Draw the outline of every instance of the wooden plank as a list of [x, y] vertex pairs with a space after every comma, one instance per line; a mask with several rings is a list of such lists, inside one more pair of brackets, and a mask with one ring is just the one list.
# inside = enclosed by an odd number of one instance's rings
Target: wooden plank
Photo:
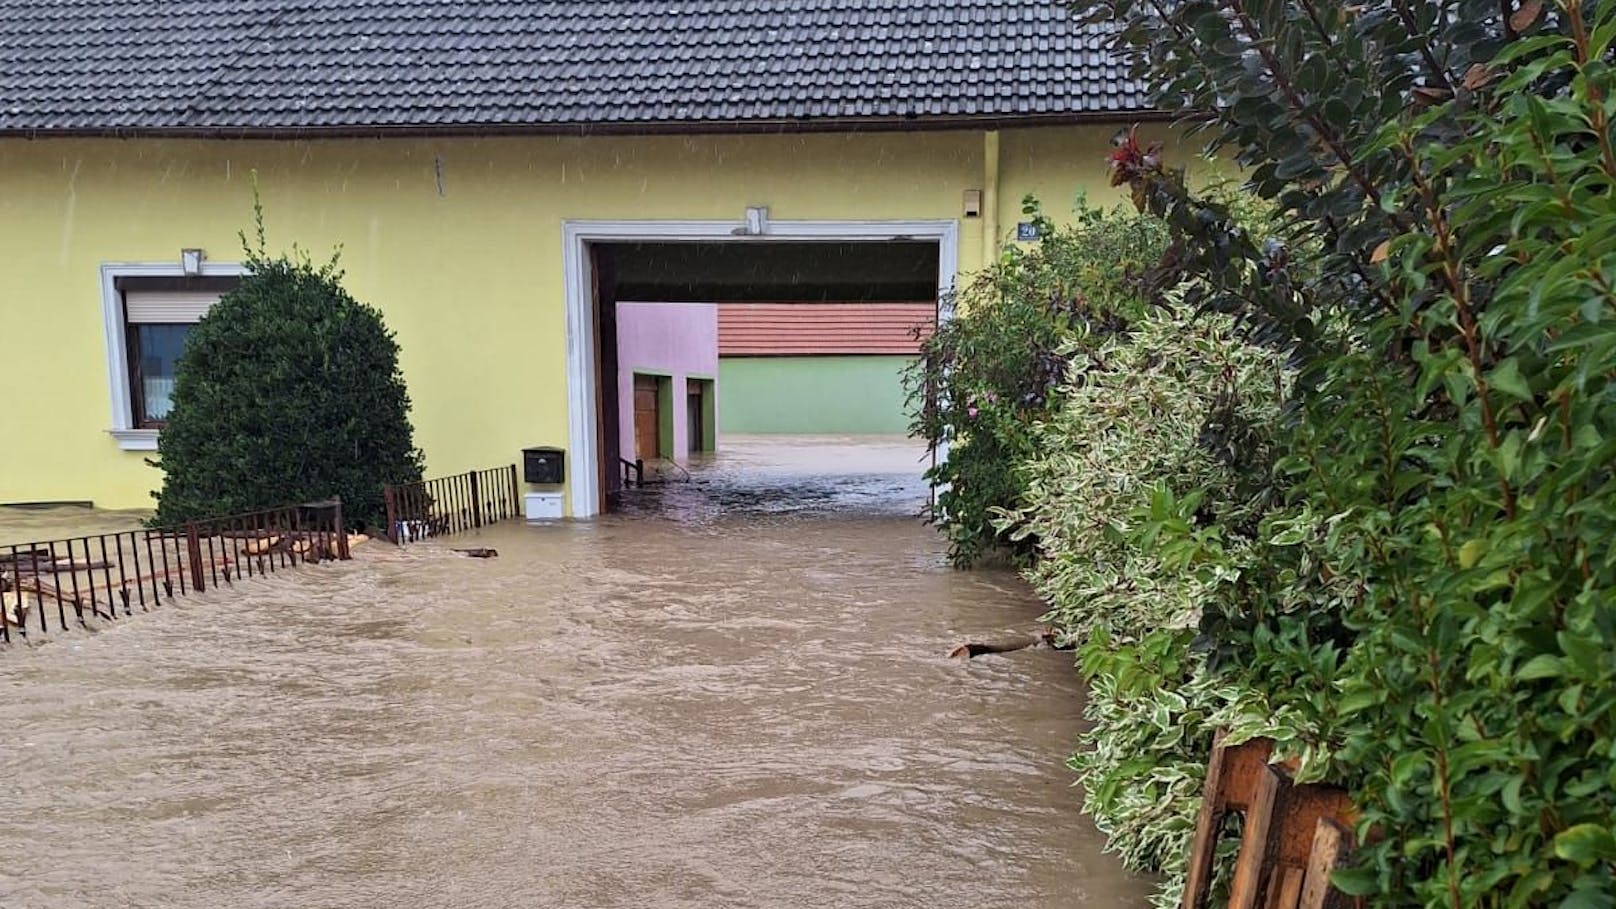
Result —
[[[48, 599], [70, 605], [79, 602], [83, 605], [89, 604], [87, 598], [91, 591], [113, 593], [119, 590], [162, 580], [176, 580], [180, 571], [189, 569], [184, 553], [176, 555], [173, 570], [167, 572], [156, 566], [148, 573], [130, 573], [124, 583], [97, 580], [93, 572], [79, 572], [87, 576], [80, 588], [80, 596], [78, 601], [64, 587], [67, 582], [58, 583], [45, 580], [48, 574], [32, 575], [18, 580], [18, 587], [24, 592], [33, 594], [41, 601]], [[200, 563], [205, 567], [225, 569], [231, 567], [231, 559], [228, 553], [211, 558], [203, 557]], [[68, 576], [64, 573], [57, 576]]]
[[1182, 909], [1203, 909], [1209, 892], [1217, 834], [1223, 814], [1221, 790], [1226, 760], [1226, 751], [1222, 743], [1226, 733], [1220, 729], [1215, 735], [1203, 788], [1203, 795], [1192, 843]]
[[1183, 909], [1204, 909], [1209, 895], [1217, 838], [1226, 815], [1231, 811], [1242, 812], [1247, 810], [1255, 797], [1259, 779], [1272, 753], [1272, 741], [1259, 739], [1232, 746], [1224, 745], [1225, 735], [1221, 729], [1215, 736], [1190, 856], [1189, 871], [1182, 903]]
[[1271, 868], [1269, 853], [1269, 842], [1275, 826], [1276, 807], [1290, 783], [1273, 768], [1267, 766], [1260, 776], [1255, 795], [1245, 814], [1245, 823], [1230, 892], [1229, 909], [1257, 909], [1265, 889], [1266, 877]]
[[1288, 880], [1294, 875], [1298, 884], [1297, 897], [1313, 846], [1319, 820], [1328, 818], [1343, 822], [1350, 816], [1351, 806], [1347, 793], [1343, 789], [1319, 785], [1295, 785], [1286, 767], [1267, 765], [1264, 769], [1253, 805], [1248, 811], [1231, 891], [1230, 909], [1254, 909], [1259, 906], [1271, 908], [1281, 904], [1273, 901], [1284, 895]]
[[1268, 903], [1268, 909], [1298, 909], [1303, 885], [1304, 869], [1295, 867], [1288, 867], [1283, 869], [1277, 886], [1270, 887], [1272, 895]]
[[[1289, 787], [1278, 811], [1279, 823], [1270, 842], [1270, 850], [1275, 861], [1284, 865], [1301, 868], [1306, 866], [1314, 846], [1317, 825], [1321, 819], [1332, 819], [1344, 824], [1350, 823], [1351, 806], [1348, 794], [1340, 788], [1320, 785], [1305, 785]], [[1288, 781], [1289, 775], [1282, 767], [1275, 771]]]
[[1349, 828], [1338, 819], [1326, 817], [1319, 819], [1316, 825], [1304, 878], [1299, 909], [1351, 909], [1352, 898], [1330, 885], [1330, 874], [1342, 865], [1351, 851], [1352, 836]]

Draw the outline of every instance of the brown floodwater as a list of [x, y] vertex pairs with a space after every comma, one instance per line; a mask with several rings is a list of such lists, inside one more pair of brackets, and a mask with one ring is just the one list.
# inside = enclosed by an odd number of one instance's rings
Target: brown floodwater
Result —
[[[1011, 573], [951, 571], [936, 533], [913, 517], [924, 496], [907, 444], [737, 440], [729, 453], [692, 469], [693, 480], [636, 492], [622, 513], [591, 522], [529, 527], [514, 524], [397, 550], [369, 543], [350, 564], [314, 566], [175, 602], [143, 617], [0, 649], [0, 907], [644, 907], [1143, 907], [1149, 884], [1125, 874], [1085, 817], [1062, 762], [1080, 722], [1081, 690], [1065, 653], [1032, 650], [954, 662], [945, 653], [965, 637], [1033, 628], [1039, 604]], [[496, 547], [500, 557], [481, 561], [454, 554], [452, 546]]]
[[115, 533], [139, 528], [150, 515], [150, 511], [115, 511], [76, 506], [27, 507], [21, 506], [0, 506], [0, 545], [14, 545], [39, 541], [48, 541], [89, 534]]

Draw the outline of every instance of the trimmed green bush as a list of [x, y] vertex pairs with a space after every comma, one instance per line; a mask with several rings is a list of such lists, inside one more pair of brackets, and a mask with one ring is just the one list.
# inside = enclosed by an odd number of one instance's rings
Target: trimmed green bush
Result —
[[1158, 259], [1165, 247], [1165, 228], [1158, 222], [1121, 209], [1108, 213], [1077, 200], [1074, 223], [1060, 227], [1045, 216], [1035, 199], [1026, 199], [1023, 212], [1038, 225], [1043, 240], [1029, 247], [1007, 246], [998, 262], [963, 285], [954, 299], [956, 315], [923, 344], [920, 356], [906, 377], [913, 420], [910, 433], [925, 440], [933, 452], [947, 451], [926, 477], [940, 490], [934, 520], [951, 543], [950, 556], [962, 568], [1005, 553], [1022, 564], [1033, 554], [1035, 541], [1002, 526], [1000, 511], [1023, 504], [1024, 481], [1015, 468], [1034, 453], [1031, 426], [1052, 412], [1052, 392], [1065, 378], [1068, 346], [1095, 314], [1107, 310], [1115, 293], [1132, 293], [1123, 277], [1139, 273]]
[[261, 228], [259, 250], [248, 252], [248, 273], [238, 288], [224, 296], [191, 331], [177, 368], [172, 410], [159, 438], [160, 465], [165, 475], [154, 522], [161, 525], [338, 496], [351, 525], [376, 525], [383, 519], [383, 484], [420, 480], [423, 458], [413, 442], [408, 397], [398, 362], [399, 347], [378, 310], [357, 301], [343, 289], [336, 259], [318, 268], [300, 253], [270, 258], [263, 252]]
[[[1163, 875], [1158, 905], [1177, 905], [1213, 730], [1228, 727], [1236, 741], [1259, 735], [1296, 740], [1298, 716], [1270, 705], [1255, 687], [1221, 681], [1196, 641], [1206, 609], [1232, 597], [1259, 557], [1257, 530], [1276, 504], [1271, 487], [1273, 429], [1293, 377], [1280, 356], [1245, 339], [1229, 316], [1195, 312], [1152, 266], [1167, 252], [1165, 223], [1132, 211], [1081, 209], [1076, 226], [1061, 230], [1044, 221], [1042, 242], [1010, 252], [996, 267], [965, 286], [961, 314], [928, 346], [924, 388], [941, 390], [916, 427], [954, 441], [935, 478], [954, 484], [940, 499], [957, 563], [970, 563], [988, 548], [1010, 549], [1050, 608], [1045, 617], [1076, 650], [1078, 668], [1088, 686], [1085, 729], [1070, 762], [1084, 791], [1084, 806], [1129, 868]], [[1220, 189], [1246, 222], [1265, 224], [1266, 210]]]
[[1248, 686], [1216, 686], [1204, 653], [1192, 647], [1206, 607], [1229, 593], [1255, 558], [1254, 533], [1271, 506], [1266, 480], [1272, 460], [1270, 433], [1290, 377], [1273, 353], [1242, 341], [1228, 317], [1194, 313], [1180, 303], [1135, 301], [1108, 320], [1115, 328], [1073, 340], [1067, 381], [1058, 389], [1055, 413], [1033, 428], [1035, 454], [1020, 465], [1025, 504], [1000, 519], [1014, 535], [1038, 539], [1038, 557], [1025, 573], [1050, 606], [1046, 616], [1077, 649], [1078, 666], [1089, 688], [1085, 714], [1089, 723], [1070, 762], [1084, 790], [1084, 807], [1131, 869], [1162, 873], [1157, 905], [1178, 905], [1212, 735], [1217, 725], [1236, 727], [1236, 741], [1256, 734], [1290, 738], [1286, 717], [1272, 717]]

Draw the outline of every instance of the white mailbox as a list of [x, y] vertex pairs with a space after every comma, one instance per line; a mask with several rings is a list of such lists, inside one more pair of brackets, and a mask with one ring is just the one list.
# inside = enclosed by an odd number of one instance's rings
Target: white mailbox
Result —
[[545, 492], [543, 493], [528, 493], [524, 496], [525, 516], [526, 520], [530, 522], [550, 521], [563, 519], [564, 513], [563, 495], [558, 492]]

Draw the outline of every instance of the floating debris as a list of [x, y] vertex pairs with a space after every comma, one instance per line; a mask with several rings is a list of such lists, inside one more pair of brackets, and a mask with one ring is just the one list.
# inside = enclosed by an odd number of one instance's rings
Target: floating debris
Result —
[[959, 658], [968, 659], [985, 654], [1007, 653], [1025, 649], [1045, 649], [1068, 650], [1072, 647], [1063, 641], [1055, 629], [1046, 627], [1034, 634], [1017, 636], [988, 641], [968, 641], [955, 646], [948, 654], [949, 658]]

